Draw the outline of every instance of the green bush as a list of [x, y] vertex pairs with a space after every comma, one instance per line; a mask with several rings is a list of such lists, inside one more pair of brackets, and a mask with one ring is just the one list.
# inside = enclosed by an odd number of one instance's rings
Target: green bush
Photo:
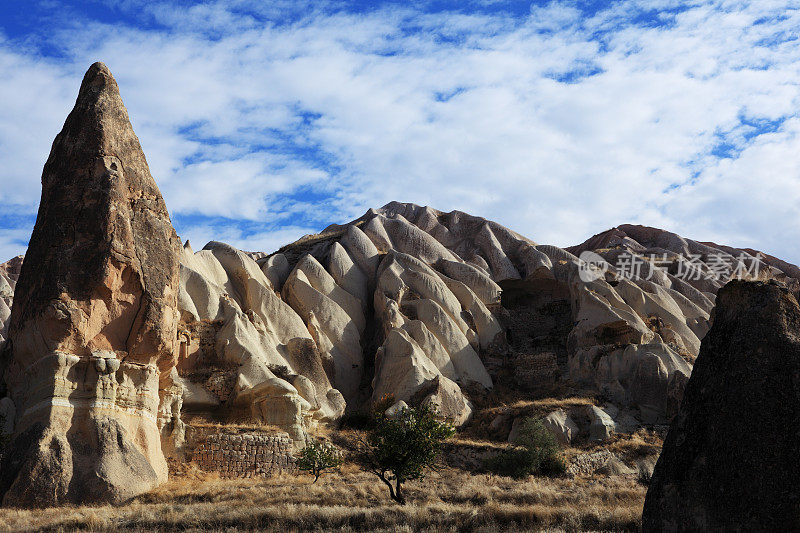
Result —
[[540, 465], [539, 473], [546, 476], [553, 477], [557, 477], [563, 475], [567, 472], [567, 464], [560, 452], [555, 454], [544, 457]]
[[297, 460], [297, 465], [300, 470], [310, 472], [314, 477], [314, 484], [326, 470], [336, 468], [341, 465], [342, 461], [339, 453], [335, 446], [331, 444], [319, 441], [312, 441], [301, 451]]
[[516, 478], [523, 478], [531, 473], [531, 463], [526, 449], [513, 448], [499, 453], [486, 459], [485, 464], [486, 468], [492, 472], [499, 475]]
[[566, 473], [567, 466], [560, 454], [560, 448], [555, 438], [546, 428], [540, 418], [527, 418], [523, 422], [518, 435], [514, 442], [515, 447], [500, 453], [486, 460], [486, 468], [499, 475], [520, 478], [530, 475], [537, 475], [557, 476]]
[[366, 468], [388, 486], [390, 495], [393, 500], [402, 505], [406, 503], [402, 485], [407, 481], [423, 478], [427, 469], [433, 466], [441, 450], [443, 441], [456, 433], [454, 427], [448, 423], [439, 421], [434, 410], [426, 405], [416, 408], [406, 408], [391, 417], [386, 416], [383, 409], [376, 409], [374, 426], [364, 442], [363, 456]]

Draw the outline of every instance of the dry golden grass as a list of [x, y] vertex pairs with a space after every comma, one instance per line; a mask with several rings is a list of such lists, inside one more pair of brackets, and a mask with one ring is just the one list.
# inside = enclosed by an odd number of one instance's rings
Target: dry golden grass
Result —
[[523, 415], [530, 416], [541, 416], [560, 408], [567, 409], [584, 405], [592, 405], [596, 403], [595, 398], [584, 396], [568, 396], [561, 398], [556, 398], [550, 397], [536, 400], [520, 399], [497, 406], [484, 409], [480, 412], [486, 416], [495, 416], [501, 414], [512, 414], [515, 416]]
[[607, 449], [619, 457], [626, 462], [634, 462], [639, 459], [647, 457], [656, 457], [660, 454], [663, 443], [663, 437], [651, 431], [645, 429], [641, 429], [630, 435], [620, 435], [614, 436], [612, 441], [594, 445], [595, 447], [600, 448]]
[[[67, 507], [38, 510], [0, 509], [0, 531], [211, 531], [215, 532], [260, 531], [551, 531], [638, 531], [646, 489], [631, 476], [583, 478], [530, 478], [520, 481], [484, 473], [480, 467], [469, 473], [463, 461], [447, 461], [450, 465], [431, 473], [426, 479], [407, 484], [408, 505], [402, 507], [390, 501], [384, 485], [353, 463], [345, 463], [338, 472], [326, 474], [314, 485], [310, 476], [285, 475], [264, 479], [222, 479], [218, 475], [201, 472], [192, 463], [183, 463], [169, 482], [122, 505]], [[633, 435], [619, 436], [603, 445], [587, 444], [562, 450], [566, 458], [601, 447], [609, 449], [628, 462], [659, 453], [662, 440], [658, 435], [642, 430]], [[536, 414], [558, 408], [591, 403], [591, 399], [583, 397], [516, 402], [500, 408], [500, 412]], [[509, 445], [504, 442], [491, 442], [464, 431], [446, 445], [451, 459], [462, 449], [474, 453], [497, 451]], [[356, 430], [329, 430], [324, 435], [345, 451], [345, 457], [353, 458], [362, 433]], [[225, 432], [255, 429], [248, 425], [215, 424], [197, 421], [192, 423]], [[484, 415], [494, 414], [490, 408], [483, 411]]]
[[[488, 394], [474, 394], [471, 399], [478, 410], [486, 410], [507, 408], [516, 405], [520, 407], [539, 402], [544, 409], [548, 403], [554, 404], [555, 408], [575, 405], [569, 400], [584, 400], [578, 403], [593, 403], [598, 391], [583, 387], [568, 379], [560, 379], [557, 383], [540, 387], [534, 391], [524, 391], [515, 386], [498, 382]], [[558, 402], [568, 402], [563, 404]]]
[[362, 472], [354, 465], [347, 464], [337, 473], [325, 475], [314, 485], [309, 477], [284, 476], [255, 480], [225, 480], [212, 475], [194, 473], [178, 478], [121, 506], [74, 507], [33, 510], [0, 509], [0, 531], [247, 531], [251, 530], [272, 531], [328, 530], [345, 531], [442, 531], [601, 530], [634, 531], [638, 529], [645, 489], [629, 478], [583, 479], [558, 479], [536, 478], [518, 481], [487, 474], [472, 474], [449, 468], [434, 472], [424, 480], [408, 484], [409, 505], [399, 506], [389, 500], [384, 487], [370, 474]]

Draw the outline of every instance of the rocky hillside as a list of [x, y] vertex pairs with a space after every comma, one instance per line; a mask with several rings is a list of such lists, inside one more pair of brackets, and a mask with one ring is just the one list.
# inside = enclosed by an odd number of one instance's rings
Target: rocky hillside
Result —
[[[43, 493], [29, 480], [9, 492], [13, 477], [0, 482], [7, 502], [81, 501], [80, 486], [91, 487], [93, 500], [119, 499], [144, 490], [167, 477], [164, 455], [181, 458], [185, 419], [257, 423], [282, 427], [298, 445], [320, 424], [335, 424], [386, 396], [411, 405], [429, 402], [458, 425], [468, 425], [478, 406], [487, 406], [504, 393], [538, 398], [583, 390], [598, 404], [555, 413], [547, 421], [564, 443], [580, 432], [600, 438], [614, 431], [667, 422], [677, 411], [703, 337], [709, 329], [717, 291], [730, 277], [776, 279], [795, 292], [800, 285], [800, 269], [756, 252], [689, 240], [662, 230], [625, 224], [568, 249], [537, 243], [494, 222], [472, 215], [395, 202], [287, 245], [274, 254], [244, 252], [214, 241], [198, 251], [179, 245], [110, 72], [99, 63], [88, 72], [74, 110], [54, 145], [43, 175], [42, 207], [23, 267], [19, 257], [0, 266], [0, 406], [20, 451], [5, 472], [47, 470]], [[85, 436], [109, 445], [84, 457], [74, 448]], [[83, 208], [67, 236], [59, 228], [77, 212], [66, 207], [82, 202]], [[24, 446], [33, 438], [41, 440], [39, 456], [27, 457]], [[91, 482], [85, 472], [96, 472], [105, 485]]]
[[24, 256], [18, 256], [4, 263], [0, 264], [0, 346], [1, 348], [7, 338], [7, 329], [9, 318], [10, 318], [14, 292]]
[[[387, 394], [409, 403], [432, 401], [460, 424], [469, 420], [473, 402], [500, 381], [523, 390], [546, 389], [559, 382], [589, 385], [639, 423], [664, 423], [674, 414], [709, 322], [717, 289], [725, 282], [715, 263], [730, 264], [728, 276], [739, 266], [744, 275], [782, 279], [796, 285], [797, 279], [765, 263], [757, 274], [753, 268], [754, 253], [695, 242], [654, 228], [622, 225], [569, 250], [538, 244], [492, 221], [457, 211], [444, 213], [430, 208], [393, 202], [346, 225], [335, 225], [286, 246], [273, 255], [243, 253], [221, 243], [211, 243], [195, 254], [186, 244], [182, 258], [180, 307], [186, 332], [183, 339], [186, 362], [178, 366], [193, 394], [185, 395], [184, 408], [212, 411], [226, 404], [252, 410], [251, 415], [301, 432], [319, 421], [331, 421]], [[575, 254], [590, 251], [607, 262], [601, 268], [590, 270]], [[625, 254], [630, 262], [639, 261], [636, 272], [618, 265]]]
[[[195, 253], [187, 241], [181, 254], [177, 380], [183, 388], [183, 411], [190, 416], [259, 421], [283, 427], [298, 440], [320, 422], [330, 423], [388, 394], [407, 403], [432, 401], [459, 425], [469, 421], [474, 403], [497, 383], [522, 391], [545, 392], [560, 384], [588, 387], [612, 404], [620, 427], [666, 422], [675, 413], [702, 338], [707, 331], [717, 289], [727, 280], [714, 266], [721, 261], [752, 276], [777, 279], [795, 288], [797, 268], [766, 256], [758, 274], [751, 267], [757, 252], [697, 242], [654, 228], [626, 225], [609, 230], [567, 250], [534, 242], [498, 224], [461, 212], [442, 213], [431, 208], [393, 202], [346, 225], [336, 225], [287, 245], [275, 254], [247, 253], [214, 241]], [[19, 257], [3, 265], [3, 279], [12, 287], [19, 270]], [[592, 271], [576, 254], [595, 253], [607, 263]]]

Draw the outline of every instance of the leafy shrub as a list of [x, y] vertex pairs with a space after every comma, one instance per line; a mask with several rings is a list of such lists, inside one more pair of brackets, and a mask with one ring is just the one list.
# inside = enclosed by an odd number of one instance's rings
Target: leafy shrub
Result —
[[486, 467], [494, 473], [515, 478], [521, 478], [533, 474], [552, 476], [562, 475], [566, 472], [567, 466], [560, 454], [560, 448], [555, 438], [546, 428], [540, 418], [527, 418], [523, 422], [518, 435], [514, 443], [515, 447], [497, 454], [486, 461]]
[[297, 465], [300, 470], [310, 472], [314, 477], [314, 484], [326, 470], [336, 468], [341, 465], [342, 461], [339, 453], [335, 446], [331, 444], [319, 441], [312, 441], [301, 451], [297, 461]]
[[516, 478], [523, 478], [531, 473], [531, 463], [527, 451], [520, 448], [513, 448], [515, 449], [506, 450], [488, 458], [484, 461], [487, 469], [496, 474]]
[[448, 423], [439, 421], [434, 410], [426, 404], [417, 408], [406, 408], [391, 417], [384, 415], [386, 408], [375, 408], [375, 426], [369, 433], [365, 442], [363, 452], [366, 468], [388, 486], [390, 495], [393, 500], [402, 505], [406, 503], [402, 485], [407, 481], [423, 478], [427, 469], [432, 468], [441, 450], [443, 441], [455, 433], [454, 427]]
[[542, 460], [539, 471], [540, 474], [551, 477], [556, 477], [566, 474], [568, 465], [560, 453], [556, 453], [556, 454], [545, 456]]

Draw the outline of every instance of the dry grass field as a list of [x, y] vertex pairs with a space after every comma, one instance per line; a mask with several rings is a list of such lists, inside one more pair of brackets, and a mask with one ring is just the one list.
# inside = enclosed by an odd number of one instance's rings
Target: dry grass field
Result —
[[302, 530], [347, 531], [524, 531], [574, 531], [597, 530], [634, 531], [638, 529], [645, 489], [630, 477], [571, 479], [532, 478], [518, 481], [487, 474], [472, 474], [449, 468], [434, 472], [426, 479], [408, 485], [409, 505], [401, 506], [389, 501], [384, 487], [373, 476], [348, 465], [340, 472], [323, 476], [315, 485], [308, 476], [285, 476], [255, 480], [224, 480], [212, 475], [191, 475], [174, 479], [166, 484], [121, 506], [58, 508], [39, 510], [0, 509], [0, 531], [253, 531], [298, 531]]
[[[211, 531], [215, 532], [260, 531], [488, 531], [638, 531], [646, 488], [632, 475], [549, 478], [539, 477], [518, 480], [446, 466], [430, 473], [426, 479], [407, 484], [409, 505], [399, 506], [389, 499], [384, 485], [353, 463], [346, 463], [339, 471], [326, 474], [314, 485], [309, 475], [292, 475], [255, 479], [221, 479], [217, 474], [200, 472], [191, 467], [176, 475], [166, 484], [119, 506], [67, 507], [38, 510], [0, 509], [0, 531]], [[628, 459], [650, 455], [660, 447], [660, 440], [634, 434], [603, 446]], [[456, 438], [451, 444], [457, 447], [494, 446], [498, 444]], [[567, 455], [601, 449], [596, 447], [566, 450]], [[354, 437], [352, 433], [338, 436], [341, 444]]]

